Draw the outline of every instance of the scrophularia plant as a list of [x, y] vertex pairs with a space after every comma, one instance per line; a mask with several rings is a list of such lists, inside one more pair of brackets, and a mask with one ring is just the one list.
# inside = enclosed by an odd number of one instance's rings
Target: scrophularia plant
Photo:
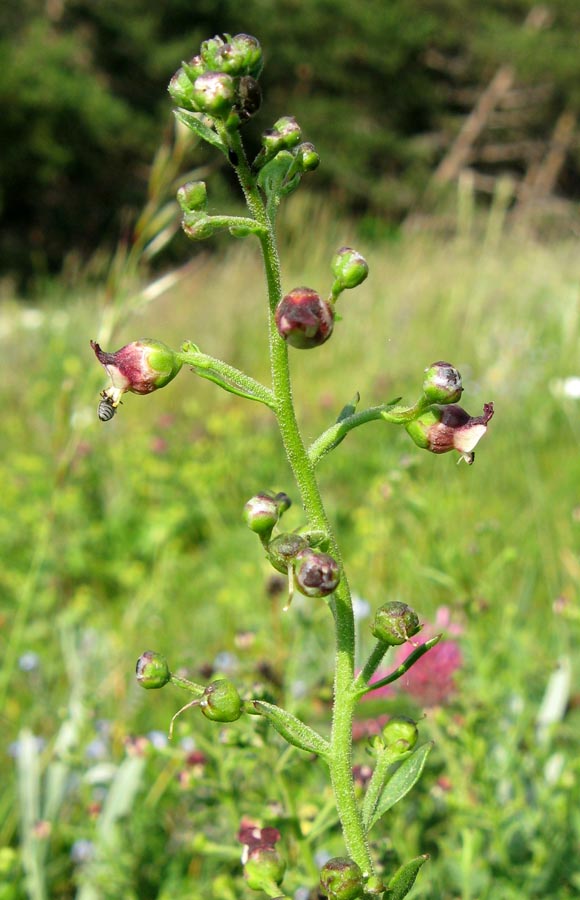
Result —
[[[352, 760], [353, 718], [360, 699], [400, 678], [440, 640], [440, 633], [421, 643], [412, 641], [422, 628], [417, 613], [403, 602], [389, 602], [377, 609], [371, 629], [376, 643], [360, 672], [355, 672], [355, 628], [352, 600], [342, 554], [326, 512], [317, 479], [316, 467], [352, 430], [372, 421], [404, 427], [417, 446], [438, 454], [454, 450], [470, 465], [474, 460], [474, 448], [485, 433], [494, 408], [487, 402], [481, 415], [472, 417], [458, 403], [464, 390], [458, 370], [443, 360], [427, 366], [418, 401], [408, 406], [397, 400], [357, 411], [358, 400], [346, 405], [335, 421], [307, 446], [299, 429], [292, 398], [288, 355], [314, 349], [331, 339], [337, 321], [335, 310], [342, 293], [360, 285], [368, 275], [368, 263], [351, 247], [341, 247], [331, 261], [328, 292], [309, 286], [282, 287], [275, 222], [280, 204], [320, 162], [315, 147], [304, 139], [296, 119], [285, 115], [263, 132], [260, 149], [251, 161], [240, 134], [245, 122], [258, 112], [261, 100], [259, 80], [263, 62], [259, 41], [243, 33], [203, 41], [199, 53], [177, 71], [169, 85], [177, 119], [226, 158], [237, 175], [247, 206], [248, 216], [215, 215], [209, 212], [205, 183], [187, 182], [178, 191], [184, 232], [196, 242], [222, 231], [258, 242], [262, 255], [267, 292], [271, 385], [266, 385], [219, 359], [212, 358], [188, 340], [175, 352], [156, 339], [140, 339], [114, 352], [104, 352], [95, 341], [91, 344], [112, 383], [102, 392], [98, 415], [104, 422], [113, 418], [125, 393], [147, 394], [170, 383], [184, 366], [230, 392], [267, 406], [277, 423], [303, 508], [304, 526], [297, 532], [286, 532], [280, 522], [291, 501], [287, 494], [264, 491], [249, 499], [242, 513], [246, 523], [258, 538], [272, 567], [287, 578], [288, 590], [284, 608], [289, 609], [294, 591], [328, 607], [329, 627], [335, 626], [336, 646], [332, 724], [328, 735], [323, 735], [281, 707], [247, 694], [226, 677], [202, 686], [173, 674], [162, 654], [147, 650], [137, 662], [137, 679], [144, 688], [155, 689], [170, 683], [187, 691], [192, 699], [180, 711], [193, 707], [213, 722], [234, 723], [242, 716], [262, 716], [289, 744], [324, 761], [327, 767], [344, 840], [345, 855], [327, 861], [321, 870], [319, 890], [331, 900], [380, 897], [397, 900], [409, 893], [426, 856], [408, 861], [397, 872], [378, 872], [369, 847], [369, 833], [385, 812], [411, 788], [420, 776], [430, 745], [417, 746], [417, 724], [405, 718], [391, 719], [372, 743], [373, 765], [362, 800], [355, 788]], [[281, 898], [287, 863], [278, 845], [279, 832], [251, 823], [242, 826], [239, 839], [245, 847], [242, 860], [247, 887]], [[376, 676], [388, 649], [410, 643], [414, 649], [392, 672]], [[397, 788], [390, 778], [397, 762]]]

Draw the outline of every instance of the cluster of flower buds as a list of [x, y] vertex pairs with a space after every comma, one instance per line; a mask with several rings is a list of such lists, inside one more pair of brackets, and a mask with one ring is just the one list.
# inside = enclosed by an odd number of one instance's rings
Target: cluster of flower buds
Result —
[[112, 419], [124, 393], [129, 392], [140, 394], [148, 394], [168, 384], [180, 371], [182, 364], [176, 353], [160, 341], [149, 339], [142, 339], [126, 345], [116, 352], [104, 352], [96, 341], [90, 342], [97, 358], [105, 369], [111, 381], [111, 386], [102, 391], [98, 411], [99, 418], [104, 422]]
[[335, 303], [339, 295], [346, 289], [351, 289], [361, 284], [368, 275], [368, 265], [361, 254], [349, 247], [341, 247], [333, 257], [331, 268], [334, 279], [329, 299], [325, 300], [314, 290], [308, 287], [297, 287], [284, 296], [277, 306], [275, 313], [276, 326], [279, 334], [287, 343], [298, 349], [310, 349], [320, 346], [328, 340], [333, 333], [335, 318]]
[[335, 591], [340, 581], [340, 568], [333, 557], [317, 548], [324, 535], [312, 532], [303, 534], [294, 532], [283, 532], [272, 538], [272, 531], [282, 515], [291, 505], [290, 498], [284, 493], [263, 492], [252, 497], [244, 506], [243, 515], [248, 527], [258, 535], [266, 551], [269, 562], [279, 572], [289, 577], [289, 597], [285, 609], [289, 608], [294, 588], [307, 597], [326, 597]]
[[221, 122], [229, 129], [236, 129], [255, 114], [261, 106], [261, 91], [258, 81], [263, 65], [262, 49], [256, 38], [246, 34], [231, 36], [226, 34], [223, 38], [218, 36], [203, 42], [199, 53], [177, 71], [171, 80], [168, 90], [173, 100], [182, 108], [203, 114]]
[[426, 368], [423, 386], [423, 396], [425, 404], [417, 417], [406, 424], [406, 430], [417, 446], [437, 454], [458, 450], [461, 458], [470, 465], [474, 462], [474, 449], [486, 432], [488, 424], [494, 413], [494, 406], [492, 402], [484, 404], [482, 415], [473, 417], [455, 402], [460, 399], [463, 389], [461, 376], [458, 370], [448, 362], [439, 361]]

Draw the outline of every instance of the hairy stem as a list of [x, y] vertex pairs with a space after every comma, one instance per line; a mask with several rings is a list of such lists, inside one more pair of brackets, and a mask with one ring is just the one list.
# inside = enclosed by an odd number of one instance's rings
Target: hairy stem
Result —
[[351, 596], [338, 545], [326, 513], [312, 463], [303, 441], [294, 410], [287, 344], [278, 334], [274, 317], [276, 308], [282, 297], [280, 266], [275, 233], [275, 210], [267, 211], [252, 174], [239, 136], [235, 133], [230, 140], [238, 162], [236, 169], [249, 209], [259, 223], [265, 226], [266, 232], [259, 235], [268, 289], [269, 313], [269, 343], [273, 394], [275, 399], [275, 411], [285, 451], [299, 490], [310, 528], [324, 532], [328, 537], [330, 552], [341, 567], [341, 580], [332, 602], [336, 633], [336, 663], [334, 689], [334, 708], [330, 753], [327, 759], [338, 812], [348, 852], [365, 873], [373, 874], [372, 863], [363, 827], [361, 813], [356, 801], [352, 771], [352, 722], [357, 697], [353, 691], [355, 643], [355, 630]]

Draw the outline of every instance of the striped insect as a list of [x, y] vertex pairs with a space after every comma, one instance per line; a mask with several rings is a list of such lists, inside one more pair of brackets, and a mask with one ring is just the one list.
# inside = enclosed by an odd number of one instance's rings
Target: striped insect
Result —
[[115, 415], [117, 411], [117, 407], [113, 403], [112, 399], [105, 394], [103, 394], [98, 406], [98, 419], [103, 422], [110, 421]]

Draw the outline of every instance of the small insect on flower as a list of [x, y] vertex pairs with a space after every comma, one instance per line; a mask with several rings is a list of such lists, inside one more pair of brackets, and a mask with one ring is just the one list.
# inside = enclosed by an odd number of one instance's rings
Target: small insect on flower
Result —
[[98, 416], [99, 420], [104, 422], [109, 421], [114, 417], [117, 411], [117, 407], [113, 404], [113, 400], [103, 392], [102, 398], [99, 403], [98, 408]]

